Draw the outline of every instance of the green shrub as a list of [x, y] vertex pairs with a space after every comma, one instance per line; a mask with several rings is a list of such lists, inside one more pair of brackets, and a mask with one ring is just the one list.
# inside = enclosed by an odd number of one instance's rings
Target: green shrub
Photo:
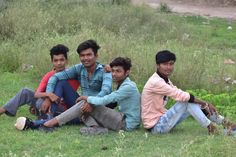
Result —
[[165, 3], [160, 3], [160, 4], [159, 8], [160, 12], [166, 13], [170, 13], [171, 12], [171, 8]]

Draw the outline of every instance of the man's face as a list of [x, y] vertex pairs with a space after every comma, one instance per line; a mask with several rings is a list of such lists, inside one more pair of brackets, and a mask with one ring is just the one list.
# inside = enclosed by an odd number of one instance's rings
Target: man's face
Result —
[[112, 72], [112, 77], [113, 81], [117, 83], [118, 84], [122, 83], [123, 81], [128, 75], [130, 71], [131, 70], [127, 70], [126, 73], [122, 66], [114, 66], [111, 68]]
[[79, 55], [81, 62], [85, 67], [85, 68], [89, 68], [93, 67], [96, 63], [97, 58], [97, 54], [96, 56], [91, 48], [90, 48], [82, 51], [81, 51]]
[[63, 54], [58, 54], [60, 55], [53, 55], [52, 63], [54, 67], [57, 72], [65, 70], [66, 64], [67, 64], [67, 60]]
[[169, 62], [165, 62], [163, 63], [157, 64], [157, 68], [158, 70], [163, 76], [168, 77], [171, 75], [174, 69], [174, 63], [176, 62], [172, 61], [167, 61]]

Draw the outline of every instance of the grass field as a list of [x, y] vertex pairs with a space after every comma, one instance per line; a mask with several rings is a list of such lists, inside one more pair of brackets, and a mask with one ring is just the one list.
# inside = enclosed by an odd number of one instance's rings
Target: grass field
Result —
[[[65, 126], [58, 128], [52, 133], [47, 133], [36, 131], [26, 131], [22, 132], [18, 131], [13, 127], [17, 117], [22, 116], [27, 116], [33, 119], [36, 118], [28, 113], [28, 106], [23, 106], [18, 112], [16, 117], [9, 117], [5, 115], [0, 116], [0, 128], [1, 132], [0, 141], [0, 156], [7, 157], [53, 157], [57, 156], [61, 157], [74, 156], [92, 156], [97, 157], [112, 156], [116, 157], [123, 156], [135, 156], [144, 157], [148, 156], [152, 157], [179, 156], [187, 157], [192, 156], [217, 157], [232, 157], [236, 153], [235, 149], [236, 143], [235, 137], [230, 137], [222, 135], [209, 136], [206, 129], [202, 128], [191, 118], [186, 121], [173, 130], [172, 134], [160, 135], [153, 135], [147, 132], [141, 126], [141, 129], [133, 132], [111, 132], [107, 135], [95, 136], [82, 136], [79, 132], [80, 125], [69, 126]], [[0, 104], [4, 104], [12, 96], [22, 87], [35, 88], [36, 84], [32, 79], [31, 73], [7, 73], [7, 72], [0, 76], [0, 84], [1, 88], [0, 93], [1, 97]], [[220, 126], [219, 129], [223, 130]]]
[[[173, 14], [168, 14], [142, 6], [136, 7], [125, 4], [121, 5], [112, 5], [109, 0], [30, 0], [9, 0], [4, 7], [0, 7], [0, 88], [0, 106], [4, 105], [15, 93], [23, 87], [36, 88], [42, 75], [51, 68], [49, 50], [54, 45], [62, 43], [70, 47], [70, 64], [78, 63], [79, 59], [75, 51], [79, 43], [90, 38], [96, 39], [102, 48], [99, 54], [99, 60], [104, 63], [108, 63], [117, 56], [126, 56], [132, 58], [133, 66], [131, 77], [138, 85], [141, 93], [144, 84], [155, 69], [154, 55], [158, 50], [169, 49], [175, 52], [177, 56], [177, 63], [172, 82], [184, 89], [193, 90], [199, 89], [200, 96], [216, 103], [217, 107], [231, 118], [235, 118], [236, 105], [235, 84], [225, 82], [224, 77], [230, 77], [231, 81], [236, 79], [236, 69], [235, 65], [224, 64], [225, 59], [236, 59], [236, 22], [222, 19], [212, 19], [195, 16], [181, 16]], [[79, 131], [80, 126], [66, 126], [57, 128], [55, 132], [47, 134], [36, 131], [19, 132], [13, 127], [16, 117], [8, 117], [3, 114], [0, 118], [0, 156], [13, 157], [23, 157], [80, 156], [143, 156], [147, 157], [181, 156], [228, 157], [235, 156], [236, 138], [222, 135], [209, 136], [206, 129], [202, 128], [191, 118], [173, 130], [173, 134], [159, 135], [152, 135], [142, 129], [132, 132], [111, 133], [103, 136], [80, 136]], [[24, 107], [19, 110], [17, 117], [24, 116], [34, 117], [28, 113], [28, 107]], [[22, 72], [22, 64], [34, 65], [32, 69], [26, 72]], [[233, 29], [228, 29], [229, 25]]]
[[[205, 18], [198, 16], [181, 16], [163, 13], [158, 10], [145, 7], [136, 7], [128, 5], [112, 5], [110, 0], [66, 0], [68, 1], [59, 0], [56, 2], [52, 0], [21, 0], [23, 1], [12, 0], [7, 3], [7, 7], [0, 10], [0, 57], [1, 71], [21, 71], [22, 64], [29, 64], [34, 66], [35, 76], [39, 78], [50, 68], [49, 49], [54, 45], [61, 43], [66, 44], [70, 49], [70, 64], [74, 64], [79, 62], [78, 56], [75, 50], [79, 43], [87, 39], [93, 38], [102, 46], [101, 51], [99, 53], [99, 60], [103, 63], [108, 63], [114, 58], [118, 56], [126, 56], [131, 58], [133, 63], [132, 73], [131, 78], [138, 83], [140, 90], [155, 69], [155, 63], [154, 56], [158, 50], [168, 49], [176, 53], [177, 57], [176, 69], [172, 79], [174, 83], [184, 89], [200, 89], [202, 88], [215, 93], [226, 92], [235, 92], [236, 88], [236, 84], [226, 83], [223, 79], [230, 77], [232, 81], [236, 79], [236, 70], [234, 65], [227, 65], [223, 63], [227, 59], [235, 60], [236, 56], [235, 42], [236, 36], [236, 23], [230, 20]], [[229, 25], [232, 29], [228, 29]]]

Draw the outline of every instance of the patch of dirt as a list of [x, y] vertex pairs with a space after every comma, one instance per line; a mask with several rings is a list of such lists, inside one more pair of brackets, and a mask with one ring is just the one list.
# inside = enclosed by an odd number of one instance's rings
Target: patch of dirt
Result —
[[172, 12], [180, 13], [185, 14], [191, 14], [205, 16], [214, 17], [225, 18], [229, 19], [236, 20], [236, 0], [213, 0], [215, 1], [209, 0], [132, 0], [133, 5], [140, 5], [144, 4], [154, 8], [160, 7], [160, 3], [166, 3], [170, 8]]

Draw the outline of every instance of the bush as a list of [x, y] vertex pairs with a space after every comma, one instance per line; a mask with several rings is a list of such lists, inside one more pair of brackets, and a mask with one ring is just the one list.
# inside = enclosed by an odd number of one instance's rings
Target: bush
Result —
[[159, 8], [160, 12], [166, 13], [170, 13], [171, 11], [170, 7], [165, 3], [160, 3], [160, 7]]

